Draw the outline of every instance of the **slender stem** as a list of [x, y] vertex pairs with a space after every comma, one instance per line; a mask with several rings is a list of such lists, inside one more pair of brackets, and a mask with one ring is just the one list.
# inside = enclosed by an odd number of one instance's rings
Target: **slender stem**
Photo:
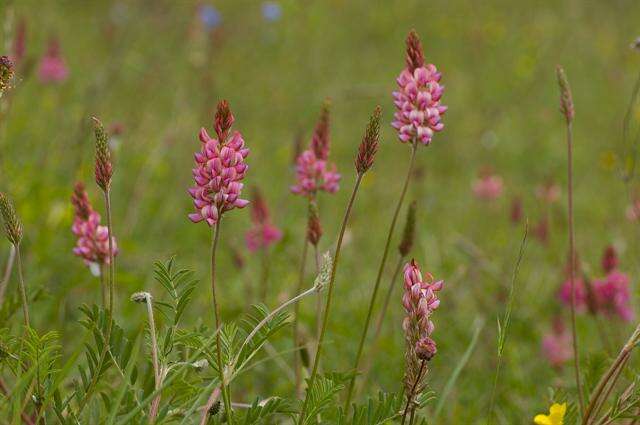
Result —
[[106, 308], [107, 298], [107, 288], [104, 275], [105, 271], [104, 264], [101, 263], [99, 266], [100, 279], [101, 293], [102, 304], [103, 308]]
[[[321, 323], [320, 318], [322, 315], [322, 299], [319, 295], [316, 299], [316, 313], [315, 317], [316, 323], [316, 339], [320, 332]], [[314, 255], [316, 270], [316, 274], [320, 272], [320, 257], [319, 250], [317, 244], [314, 247]]]
[[624, 364], [629, 354], [637, 344], [640, 338], [640, 323], [623, 347], [615, 360], [607, 371], [602, 377], [593, 392], [582, 419], [582, 424], [584, 425], [588, 424], [591, 416], [594, 412], [595, 408], [598, 403], [605, 388], [612, 380], [620, 366]]
[[203, 412], [201, 418], [200, 425], [206, 425], [208, 421], [209, 417], [209, 411], [218, 400], [221, 392], [219, 386], [212, 391], [212, 392], [205, 406], [204, 407]]
[[[153, 309], [152, 298], [147, 294], [146, 302], [149, 325], [151, 341], [152, 362], [154, 371], [155, 386], [156, 391], [161, 385], [161, 373], [158, 356], [158, 348]], [[153, 400], [149, 415], [149, 423], [151, 424], [155, 423], [156, 418], [158, 411], [161, 394], [159, 393]]]
[[571, 310], [572, 340], [574, 363], [574, 370], [580, 408], [580, 413], [585, 414], [583, 395], [580, 372], [580, 367], [577, 332], [576, 327], [576, 308], [575, 279], [576, 262], [575, 241], [574, 224], [573, 201], [573, 180], [572, 147], [573, 141], [572, 122], [567, 122], [567, 145], [568, 165], [567, 169], [568, 177], [568, 215], [569, 237], [570, 263]]
[[421, 379], [421, 376], [424, 369], [425, 363], [426, 365], [426, 360], [422, 360], [421, 363], [420, 368], [413, 386], [411, 390], [407, 395], [407, 400], [403, 414], [402, 421], [402, 425], [404, 425], [406, 420], [407, 412], [408, 414], [410, 404], [413, 399], [416, 389]]
[[348, 412], [352, 396], [358, 369], [374, 308], [377, 295], [384, 270], [397, 220], [404, 200], [411, 177], [415, 161], [417, 149], [417, 141], [413, 140], [410, 159], [408, 168], [401, 193], [395, 209], [394, 213], [388, 233], [386, 242], [370, 301], [368, 310], [364, 326], [359, 343], [353, 369], [356, 372], [350, 380], [349, 388], [347, 394], [344, 407], [345, 412]]
[[630, 353], [627, 353], [618, 367], [613, 374], [609, 380], [608, 384], [600, 397], [600, 399], [593, 410], [591, 416], [595, 418], [597, 417], [602, 407], [606, 401], [613, 390], [622, 371], [625, 367], [630, 357]]
[[9, 281], [15, 260], [16, 252], [15, 246], [12, 243], [10, 246], [9, 257], [5, 267], [5, 271], [3, 277], [1, 282], [0, 280], [0, 307], [3, 305], [6, 291]]
[[318, 340], [317, 350], [315, 354], [312, 372], [309, 379], [306, 393], [299, 419], [301, 424], [304, 420], [307, 406], [309, 401], [309, 396], [318, 372], [319, 362], [321, 355], [329, 317], [334, 286], [336, 272], [339, 261], [340, 253], [343, 239], [346, 228], [351, 212], [363, 175], [358, 173], [342, 222], [338, 239], [336, 246], [330, 280], [329, 282], [326, 303], [324, 308], [322, 325]]
[[215, 278], [216, 254], [219, 239], [220, 229], [220, 225], [222, 217], [220, 217], [216, 223], [213, 232], [211, 250], [211, 283], [214, 311], [215, 325], [218, 330], [216, 333], [216, 358], [218, 366], [221, 392], [225, 407], [225, 411], [230, 422], [233, 423], [230, 399], [228, 386], [226, 385], [225, 368], [222, 359], [222, 349], [220, 333], [221, 325], [219, 306], [217, 299]]
[[25, 324], [28, 329], [30, 326], [28, 303], [26, 291], [26, 287], [24, 281], [22, 269], [22, 264], [19, 244], [15, 244], [16, 258], [16, 263], [18, 271], [19, 279], [20, 297], [21, 295], [22, 306]]
[[82, 411], [93, 394], [96, 385], [100, 376], [99, 372], [102, 368], [110, 349], [110, 339], [112, 330], [113, 320], [114, 293], [115, 271], [115, 258], [113, 254], [113, 237], [110, 190], [103, 190], [107, 222], [108, 238], [108, 246], [109, 250], [108, 255], [109, 260], [108, 301], [108, 307], [106, 311], [107, 317], [107, 328], [104, 337], [104, 343], [98, 363], [95, 369], [96, 373], [94, 373], [92, 379], [87, 388], [84, 396], [80, 402], [78, 408], [76, 415], [79, 416]]
[[[378, 344], [384, 321], [395, 286], [395, 283], [402, 267], [405, 257], [400, 255], [392, 276], [389, 287], [385, 296], [384, 303], [376, 324], [375, 330], [371, 342], [371, 352], [367, 359], [363, 370], [360, 388], [366, 382], [372, 366], [377, 351], [379, 347]], [[356, 390], [356, 397], [358, 393]]]
[[[293, 327], [294, 357], [295, 383], [296, 395], [301, 396], [302, 392], [302, 367], [300, 357], [300, 353], [298, 349], [301, 345], [301, 340], [300, 335], [299, 324], [300, 304], [295, 304], [294, 309]], [[305, 272], [308, 247], [308, 238], [305, 231], [305, 236], [301, 262], [299, 270], [298, 282], [295, 293], [297, 294], [301, 292], [303, 285]]]

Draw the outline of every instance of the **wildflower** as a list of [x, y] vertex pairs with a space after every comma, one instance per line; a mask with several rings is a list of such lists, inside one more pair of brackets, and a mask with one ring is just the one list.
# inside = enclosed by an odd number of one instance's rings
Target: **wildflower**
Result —
[[0, 56], [0, 98], [6, 90], [11, 89], [11, 85], [14, 75], [14, 65], [12, 61], [9, 57], [5, 56]]
[[211, 138], [205, 129], [201, 128], [199, 138], [202, 144], [201, 151], [195, 154], [196, 168], [192, 169], [196, 186], [188, 190], [193, 199], [196, 212], [189, 215], [189, 219], [195, 223], [205, 220], [209, 226], [214, 226], [224, 212], [237, 208], [244, 208], [250, 202], [240, 198], [241, 191], [243, 187], [242, 181], [249, 166], [244, 161], [249, 153], [249, 149], [245, 148], [244, 139], [238, 131], [229, 136], [228, 134], [233, 121], [233, 117], [225, 100], [218, 104], [215, 120], [215, 129], [219, 139]]
[[608, 273], [612, 271], [617, 268], [619, 262], [615, 248], [611, 245], [606, 247], [601, 261], [602, 267], [605, 273]]
[[251, 218], [252, 216], [253, 227], [246, 233], [246, 240], [247, 248], [252, 252], [262, 248], [265, 248], [278, 241], [282, 238], [282, 232], [270, 222], [268, 207], [262, 195], [256, 188], [253, 193], [252, 211]]
[[373, 114], [365, 131], [356, 159], [355, 164], [358, 174], [363, 174], [370, 169], [373, 164], [378, 147], [380, 126], [381, 108], [377, 106]]
[[565, 413], [566, 413], [567, 405], [566, 403], [559, 404], [557, 403], [553, 403], [549, 410], [549, 415], [539, 414], [534, 417], [534, 423], [537, 425], [563, 425]]
[[219, 12], [216, 8], [212, 6], [207, 4], [199, 7], [199, 16], [200, 20], [206, 29], [210, 31], [214, 29], [219, 26], [222, 20], [221, 16]]
[[282, 12], [280, 4], [274, 1], [267, 1], [262, 4], [262, 14], [265, 20], [270, 21], [277, 21], [280, 19]]
[[543, 202], [547, 204], [551, 204], [556, 202], [559, 200], [561, 193], [560, 187], [556, 184], [550, 181], [545, 183], [537, 186], [535, 192], [537, 198]]
[[511, 204], [510, 213], [510, 218], [511, 222], [515, 224], [519, 223], [522, 219], [523, 215], [523, 206], [521, 198], [517, 197], [512, 200]]
[[571, 335], [566, 330], [561, 318], [555, 318], [553, 323], [552, 330], [546, 334], [544, 336], [542, 340], [542, 352], [552, 366], [559, 369], [563, 364], [571, 359], [573, 355], [572, 350], [572, 345]]
[[[85, 263], [93, 270], [99, 270], [100, 265], [110, 264], [108, 231], [107, 227], [100, 225], [101, 217], [92, 207], [89, 200], [83, 184], [79, 182], [75, 186], [71, 201], [74, 207], [74, 219], [72, 227], [72, 231], [78, 238], [76, 245], [73, 251], [75, 255], [83, 259]], [[118, 253], [115, 237], [112, 237], [113, 257]]]
[[23, 234], [22, 224], [16, 213], [15, 209], [12, 203], [5, 194], [0, 192], [0, 214], [3, 220], [5, 232], [8, 239], [12, 244], [16, 246], [20, 244]]
[[598, 311], [608, 316], [617, 316], [624, 321], [628, 322], [634, 320], [634, 313], [631, 307], [630, 302], [631, 295], [629, 286], [630, 282], [628, 275], [619, 271], [613, 270], [603, 279], [595, 280], [593, 284], [594, 295]]
[[416, 262], [413, 260], [404, 266], [404, 294], [402, 299], [403, 305], [407, 314], [403, 322], [403, 329], [405, 333], [406, 348], [405, 357], [406, 362], [405, 383], [407, 394], [411, 394], [413, 386], [417, 388], [415, 394], [419, 394], [423, 388], [420, 382], [427, 373], [421, 374], [421, 360], [430, 360], [437, 352], [436, 343], [430, 338], [435, 326], [431, 320], [431, 315], [441, 302], [435, 293], [442, 289], [444, 281], [435, 281], [432, 275], [427, 273], [424, 279]]
[[59, 43], [57, 39], [51, 39], [48, 45], [46, 54], [42, 58], [40, 63], [38, 72], [39, 78], [42, 83], [60, 83], [66, 80], [69, 72], [65, 62], [61, 56]]
[[626, 217], [629, 221], [634, 222], [638, 221], [640, 218], [640, 198], [638, 199], [634, 199], [631, 205], [628, 206], [625, 213]]
[[290, 188], [293, 193], [313, 198], [318, 191], [322, 190], [329, 193], [335, 193], [339, 188], [340, 175], [336, 170], [336, 166], [328, 161], [328, 157], [330, 148], [329, 131], [329, 102], [325, 101], [317, 124], [314, 130], [309, 148], [303, 151], [296, 159], [296, 173], [297, 183]]
[[[580, 312], [586, 311], [589, 304], [589, 294], [588, 289], [583, 279], [577, 277], [574, 282], [575, 288], [575, 302], [576, 310]], [[562, 303], [568, 306], [571, 304], [571, 280], [567, 279], [562, 285], [558, 293], [558, 297]]]
[[407, 49], [406, 66], [397, 79], [399, 90], [393, 92], [394, 103], [396, 108], [392, 125], [398, 132], [398, 136], [401, 142], [405, 143], [411, 141], [419, 142], [425, 145], [429, 145], [435, 132], [441, 131], [444, 127], [440, 117], [446, 112], [447, 107], [439, 103], [445, 87], [439, 84], [441, 75], [433, 64], [425, 64], [424, 57], [420, 41], [415, 31], [411, 31], [407, 39]]
[[113, 173], [113, 168], [111, 160], [111, 155], [108, 144], [108, 137], [101, 122], [93, 116], [95, 137], [96, 141], [95, 146], [95, 180], [98, 185], [103, 191], [107, 192], [110, 190], [111, 180]]
[[503, 188], [503, 181], [500, 176], [493, 174], [489, 171], [483, 171], [475, 181], [472, 186], [473, 193], [478, 199], [490, 201], [498, 198], [502, 194]]
[[556, 71], [561, 94], [560, 101], [560, 112], [564, 115], [566, 120], [568, 124], [572, 122], [575, 114], [574, 106], [570, 87], [564, 71], [561, 66], [557, 66]]

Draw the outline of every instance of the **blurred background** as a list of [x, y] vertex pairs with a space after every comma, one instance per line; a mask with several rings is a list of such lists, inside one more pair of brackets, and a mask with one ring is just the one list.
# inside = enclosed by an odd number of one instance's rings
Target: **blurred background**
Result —
[[[637, 305], [638, 234], [634, 205], [638, 180], [622, 178], [640, 115], [634, 107], [630, 109], [631, 136], [623, 140], [623, 122], [640, 68], [640, 52], [631, 45], [640, 34], [640, 3], [632, 0], [592, 1], [377, 1], [72, 1], [0, 0], [3, 53], [13, 57], [17, 67], [15, 88], [2, 99], [0, 114], [0, 189], [10, 194], [24, 223], [25, 277], [36, 299], [32, 307], [36, 329], [60, 329], [66, 350], [73, 350], [80, 304], [99, 302], [99, 281], [73, 252], [71, 192], [76, 181], [85, 182], [95, 209], [104, 213], [101, 195], [93, 180], [93, 139], [90, 116], [100, 117], [110, 133], [115, 168], [112, 195], [115, 234], [121, 251], [117, 259], [117, 317], [130, 332], [141, 329], [144, 313], [127, 300], [135, 290], [162, 293], [152, 274], [153, 262], [175, 256], [180, 265], [193, 269], [201, 282], [186, 323], [212, 325], [208, 279], [210, 229], [204, 224], [192, 224], [186, 217], [194, 208], [186, 189], [192, 185], [193, 153], [201, 147], [196, 135], [202, 126], [211, 131], [216, 102], [227, 98], [250, 151], [246, 192], [259, 187], [284, 238], [264, 253], [247, 251], [244, 235], [251, 226], [250, 211], [234, 210], [225, 217], [219, 267], [223, 317], [230, 321], [247, 308], [247, 300], [259, 293], [263, 263], [270, 265], [266, 302], [271, 308], [294, 292], [306, 222], [306, 200], [291, 193], [296, 145], [307, 146], [324, 99], [331, 100], [331, 156], [343, 178], [338, 194], [320, 196], [319, 207], [325, 234], [320, 243], [321, 251], [332, 249], [355, 175], [353, 160], [368, 118], [376, 105], [383, 107], [381, 146], [373, 169], [365, 178], [349, 225], [337, 278], [324, 367], [328, 370], [347, 370], [352, 364], [391, 217], [406, 170], [410, 149], [399, 142], [391, 125], [395, 79], [404, 66], [404, 39], [411, 28], [421, 36], [427, 62], [435, 64], [444, 76], [445, 128], [428, 147], [421, 148], [407, 201], [418, 201], [417, 239], [411, 255], [428, 271], [446, 282], [435, 318], [438, 355], [431, 364], [429, 386], [439, 394], [467, 348], [475, 327], [484, 322], [476, 348], [440, 414], [439, 422], [472, 423], [486, 413], [496, 362], [496, 317], [502, 314], [526, 220], [530, 232], [521, 270], [496, 409], [501, 423], [517, 423], [547, 408], [548, 387], [572, 387], [570, 367], [552, 367], [541, 350], [541, 341], [556, 319], [568, 322], [568, 313], [555, 295], [566, 276], [566, 152], [564, 121], [559, 111], [555, 66], [562, 63], [572, 85], [575, 104], [575, 197], [577, 246], [586, 276], [598, 276], [603, 248], [613, 243], [620, 257], [620, 267], [632, 277], [633, 306]], [[383, 328], [380, 352], [365, 391], [398, 391], [404, 366], [399, 284]], [[581, 315], [579, 328], [586, 365], [607, 355], [597, 329], [605, 329], [613, 348], [620, 345], [633, 326], [617, 319], [593, 320]], [[291, 395], [292, 385], [283, 366], [266, 361], [246, 383], [246, 402], [258, 394]], [[18, 308], [15, 275], [2, 313], [3, 327]], [[316, 300], [302, 304], [303, 322], [312, 333]], [[382, 287], [385, 293], [397, 257], [398, 229]], [[280, 351], [291, 349], [290, 332], [284, 331], [274, 345]], [[0, 263], [4, 268], [10, 245], [2, 242]]]

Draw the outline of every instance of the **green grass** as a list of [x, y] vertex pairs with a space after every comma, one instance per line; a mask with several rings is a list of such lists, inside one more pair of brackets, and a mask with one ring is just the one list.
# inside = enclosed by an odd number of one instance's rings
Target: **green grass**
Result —
[[[573, 387], [571, 368], [554, 371], [540, 354], [540, 341], [555, 314], [568, 315], [555, 298], [567, 256], [564, 126], [558, 107], [555, 66], [562, 63], [571, 83], [576, 109], [574, 129], [576, 241], [579, 256], [597, 276], [602, 249], [611, 242], [620, 248], [621, 268], [631, 274], [636, 306], [639, 244], [637, 226], [624, 218], [628, 189], [618, 176], [620, 161], [605, 160], [620, 151], [622, 120], [640, 63], [640, 55], [628, 46], [639, 33], [640, 3], [631, 1], [600, 2], [424, 1], [282, 1], [282, 18], [275, 23], [262, 20], [259, 1], [216, 1], [224, 21], [209, 39], [196, 20], [197, 1], [48, 2], [4, 0], [0, 14], [27, 18], [27, 56], [37, 61], [51, 34], [59, 36], [71, 78], [60, 86], [40, 85], [34, 72], [19, 82], [11, 97], [11, 107], [0, 123], [0, 190], [10, 193], [23, 220], [25, 277], [31, 292], [42, 291], [31, 307], [33, 326], [40, 331], [59, 330], [66, 355], [74, 353], [80, 330], [78, 306], [100, 300], [99, 282], [71, 252], [75, 240], [70, 230], [72, 211], [69, 200], [75, 180], [86, 182], [94, 206], [104, 213], [99, 191], [93, 183], [93, 142], [89, 117], [96, 115], [107, 125], [119, 121], [126, 128], [116, 151], [112, 197], [115, 234], [119, 244], [115, 315], [128, 333], [139, 329], [145, 316], [128, 301], [130, 293], [143, 289], [159, 295], [162, 289], [153, 279], [153, 262], [175, 255], [179, 263], [194, 270], [200, 281], [185, 323], [213, 325], [208, 280], [209, 228], [189, 223], [192, 158], [200, 126], [211, 128], [216, 101], [227, 98], [250, 150], [247, 184], [264, 191], [275, 222], [284, 230], [284, 238], [271, 252], [269, 307], [273, 307], [295, 288], [306, 213], [306, 201], [291, 194], [293, 140], [301, 134], [307, 144], [323, 99], [332, 98], [332, 156], [344, 177], [337, 195], [322, 195], [319, 206], [325, 232], [320, 249], [331, 250], [355, 174], [353, 160], [370, 113], [377, 103], [383, 107], [381, 146], [373, 170], [365, 176], [350, 222], [340, 264], [323, 362], [326, 371], [346, 371], [352, 364], [384, 240], [405, 171], [410, 147], [399, 143], [391, 126], [393, 81], [404, 64], [404, 36], [413, 27], [422, 36], [426, 58], [443, 72], [446, 129], [418, 153], [418, 172], [406, 200], [418, 200], [417, 243], [411, 255], [427, 270], [446, 282], [435, 318], [438, 353], [429, 371], [429, 386], [439, 394], [454, 371], [460, 374], [438, 418], [441, 423], [474, 423], [485, 417], [496, 364], [496, 317], [503, 314], [522, 229], [509, 223], [510, 199], [520, 195], [532, 228], [544, 209], [534, 195], [535, 186], [551, 178], [563, 187], [562, 200], [552, 208], [549, 246], [530, 240], [521, 269], [495, 407], [497, 423], [525, 423], [548, 408], [547, 387]], [[223, 318], [228, 321], [246, 309], [244, 281], [260, 282], [260, 258], [244, 250], [244, 233], [250, 225], [249, 211], [233, 211], [224, 218], [219, 267], [219, 284]], [[398, 291], [383, 331], [379, 362], [374, 365], [367, 393], [399, 390], [403, 367], [402, 308]], [[254, 396], [291, 395], [292, 385], [272, 362], [261, 365], [233, 384], [234, 401], [252, 403]], [[492, 205], [474, 199], [469, 188], [479, 169], [488, 164], [505, 179], [505, 194]], [[603, 351], [592, 319], [578, 316], [584, 358]], [[473, 335], [478, 316], [487, 322], [463, 371], [455, 370]], [[607, 321], [611, 338], [619, 347], [633, 325]], [[303, 321], [310, 330], [314, 327], [315, 299], [302, 303]], [[290, 349], [290, 332], [285, 331], [273, 342], [278, 352]], [[239, 272], [233, 265], [232, 247], [246, 255], [246, 268]], [[18, 327], [20, 312], [0, 325]], [[3, 265], [10, 246], [2, 243], [0, 261]], [[388, 265], [382, 289], [387, 288], [392, 266]], [[8, 293], [18, 295], [15, 275]], [[638, 182], [631, 182], [628, 192], [635, 193]]]

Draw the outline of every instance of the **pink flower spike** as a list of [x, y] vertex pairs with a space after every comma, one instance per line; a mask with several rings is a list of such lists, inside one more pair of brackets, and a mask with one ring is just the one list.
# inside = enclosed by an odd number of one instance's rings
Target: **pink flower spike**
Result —
[[501, 177], [494, 174], [488, 173], [480, 176], [473, 182], [472, 189], [475, 196], [479, 199], [487, 201], [492, 201], [500, 197], [503, 191], [503, 181]]
[[243, 136], [237, 131], [229, 136], [230, 128], [235, 120], [226, 101], [222, 101], [218, 104], [215, 121], [215, 128], [218, 139], [212, 138], [203, 127], [199, 130], [199, 137], [201, 144], [201, 150], [194, 155], [196, 166], [192, 171], [196, 186], [187, 190], [193, 199], [196, 211], [188, 216], [193, 223], [204, 221], [210, 226], [215, 226], [221, 215], [235, 208], [244, 208], [250, 201], [240, 198], [243, 186], [242, 182], [248, 169], [247, 165], [244, 161], [249, 153], [249, 149], [245, 148]]
[[41, 59], [38, 72], [39, 79], [43, 84], [54, 83], [60, 83], [66, 80], [69, 72], [66, 64], [60, 53], [59, 43], [57, 39], [51, 39], [48, 44], [47, 51]]
[[435, 132], [443, 131], [444, 126], [440, 117], [446, 112], [447, 107], [439, 103], [444, 89], [439, 83], [441, 75], [433, 64], [425, 64], [421, 43], [416, 33], [412, 31], [407, 38], [406, 66], [397, 79], [399, 90], [393, 92], [394, 104], [396, 108], [392, 125], [398, 132], [398, 138], [403, 143], [411, 141], [418, 142], [426, 146], [430, 144]]
[[253, 226], [246, 234], [245, 239], [248, 250], [252, 252], [265, 248], [278, 241], [282, 238], [282, 232], [270, 222], [269, 211], [267, 205], [259, 190], [254, 189], [253, 194], [253, 201], [252, 218]]
[[[106, 226], [100, 225], [101, 218], [99, 214], [93, 210], [83, 184], [78, 182], [75, 186], [71, 200], [75, 211], [72, 231], [78, 238], [76, 246], [73, 250], [74, 254], [80, 257], [84, 260], [85, 264], [93, 268], [93, 265], [105, 265], [110, 263], [109, 250], [108, 230]], [[112, 237], [113, 254], [114, 258], [118, 253], [115, 237]]]
[[542, 342], [542, 352], [549, 362], [554, 368], [560, 368], [573, 357], [572, 350], [572, 344], [571, 335], [566, 330], [562, 322], [561, 318], [555, 318], [551, 331], [544, 335]]

